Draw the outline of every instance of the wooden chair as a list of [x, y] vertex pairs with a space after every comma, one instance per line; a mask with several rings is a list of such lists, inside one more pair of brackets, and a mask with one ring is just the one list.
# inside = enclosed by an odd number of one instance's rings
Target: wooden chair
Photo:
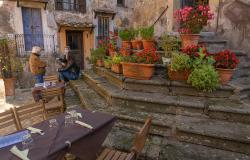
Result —
[[50, 113], [60, 112], [61, 114], [64, 110], [64, 93], [63, 89], [55, 88], [48, 88], [50, 89], [46, 89], [42, 90], [42, 95], [43, 105], [46, 115], [50, 115]]
[[12, 109], [5, 111], [1, 113], [0, 114], [0, 136], [1, 136], [14, 132], [18, 130], [20, 130], [20, 126], [18, 126], [18, 123], [17, 123]]
[[53, 75], [49, 76], [44, 76], [44, 81], [47, 82], [59, 82], [58, 75]]
[[143, 127], [135, 136], [132, 148], [131, 147], [131, 152], [129, 153], [124, 152], [107, 148], [104, 149], [98, 157], [97, 160], [137, 160], [140, 154], [144, 147], [151, 124], [151, 122], [152, 120], [151, 117], [147, 118]]
[[39, 103], [35, 103], [27, 105], [25, 105], [17, 108], [15, 107], [14, 106], [13, 110], [17, 123], [20, 128], [21, 129], [26, 128], [40, 122], [45, 120], [47, 119], [46, 115], [44, 111], [43, 103], [41, 102], [37, 102]]

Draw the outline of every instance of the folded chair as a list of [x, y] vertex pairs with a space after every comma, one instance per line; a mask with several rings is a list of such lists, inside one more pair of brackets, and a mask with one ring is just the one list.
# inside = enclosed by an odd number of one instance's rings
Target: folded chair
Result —
[[11, 108], [10, 110], [5, 111], [1, 113], [0, 114], [0, 136], [2, 136], [8, 134], [9, 134], [16, 131], [20, 129], [20, 127], [17, 123], [13, 112]]
[[20, 127], [20, 129], [26, 128], [35, 124], [43, 121], [47, 119], [46, 115], [44, 111], [43, 103], [41, 102], [37, 102], [39, 103], [35, 103], [27, 105], [22, 106], [17, 108], [15, 106], [13, 109], [14, 114], [19, 127]]
[[58, 76], [59, 75], [53, 75], [49, 76], [44, 76], [44, 81], [47, 82], [58, 82], [59, 81]]
[[144, 147], [151, 124], [151, 117], [147, 118], [143, 127], [135, 136], [132, 148], [131, 149], [130, 153], [128, 153], [112, 149], [106, 148], [104, 149], [98, 157], [97, 160], [136, 160], [138, 159], [140, 154]]
[[62, 113], [64, 110], [64, 93], [63, 89], [57, 88], [48, 88], [50, 89], [46, 89], [42, 90], [42, 99], [44, 108], [46, 115], [50, 115], [59, 112], [57, 113]]

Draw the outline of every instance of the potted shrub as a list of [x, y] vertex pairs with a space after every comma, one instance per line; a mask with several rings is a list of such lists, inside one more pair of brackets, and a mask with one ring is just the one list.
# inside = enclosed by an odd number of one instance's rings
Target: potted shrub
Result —
[[217, 84], [218, 86], [219, 77], [218, 79], [218, 74], [212, 65], [207, 64], [203, 64], [193, 70], [189, 76], [188, 81], [188, 83], [192, 85], [194, 87], [199, 90], [201, 90], [205, 92], [211, 92], [216, 89]]
[[116, 54], [112, 59], [112, 63], [111, 70], [115, 73], [122, 74], [122, 64], [121, 66], [122, 57], [120, 55]]
[[220, 83], [223, 84], [227, 84], [230, 80], [234, 71], [237, 66], [237, 65], [239, 62], [240, 61], [236, 58], [235, 53], [231, 52], [228, 50], [224, 50], [214, 55], [215, 65], [215, 67], [219, 75]]
[[190, 45], [197, 45], [200, 37], [200, 32], [203, 28], [203, 27], [207, 25], [209, 20], [213, 19], [213, 14], [210, 10], [209, 5], [198, 5], [194, 7], [187, 6], [182, 9], [175, 11], [174, 16], [177, 21], [180, 25], [180, 29], [179, 29], [181, 41], [182, 43], [182, 48], [186, 47]]
[[179, 39], [175, 36], [170, 35], [166, 34], [164, 34], [161, 38], [161, 40], [159, 44], [159, 47], [164, 50], [164, 56], [162, 58], [164, 64], [169, 64], [171, 60], [172, 54], [172, 52], [177, 51], [178, 51], [180, 47], [179, 43]]
[[131, 41], [133, 37], [133, 34], [131, 29], [123, 29], [125, 30], [121, 30], [118, 32], [118, 36], [121, 38], [122, 42], [121, 46], [122, 48], [131, 49], [132, 46]]
[[104, 66], [106, 69], [110, 69], [112, 64], [112, 58], [108, 56], [108, 58], [107, 56], [104, 60]]
[[146, 80], [151, 79], [154, 73], [154, 65], [160, 62], [160, 57], [157, 53], [156, 55], [155, 49], [151, 49], [153, 50], [144, 50], [136, 54], [124, 57], [123, 60], [122, 64], [123, 70], [123, 74], [125, 77], [140, 80]]
[[142, 38], [142, 41], [144, 49], [150, 50], [149, 49], [155, 48], [154, 39], [153, 41], [154, 33], [154, 27], [152, 26], [150, 27], [145, 27], [140, 29], [140, 34]]
[[106, 50], [102, 47], [98, 47], [98, 48], [91, 50], [91, 56], [90, 58], [91, 62], [97, 66], [102, 67], [104, 66], [104, 59], [106, 55]]
[[134, 29], [132, 30], [133, 36], [132, 35], [133, 38], [131, 42], [132, 44], [132, 48], [137, 50], [141, 50], [142, 48], [142, 42], [139, 38], [139, 36], [140, 30], [138, 29]]
[[185, 81], [187, 80], [190, 73], [190, 63], [191, 61], [189, 56], [183, 53], [179, 52], [173, 52], [172, 56], [172, 60], [170, 64], [167, 68], [168, 74], [169, 79], [172, 81]]
[[6, 39], [1, 39], [0, 42], [0, 62], [1, 74], [4, 81], [5, 89], [5, 95], [8, 96], [14, 96], [15, 94], [15, 89], [16, 77], [15, 79], [16, 74], [22, 72], [23, 70], [23, 68], [22, 64], [20, 60], [16, 55], [12, 47], [9, 46], [9, 43], [12, 43]]

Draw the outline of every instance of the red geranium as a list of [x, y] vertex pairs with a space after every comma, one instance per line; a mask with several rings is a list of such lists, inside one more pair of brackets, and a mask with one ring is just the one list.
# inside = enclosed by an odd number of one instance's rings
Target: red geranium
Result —
[[160, 63], [160, 55], [156, 53], [156, 49], [152, 49], [146, 50], [146, 49], [136, 54], [136, 59], [137, 63], [141, 63], [150, 64]]
[[224, 51], [219, 52], [214, 55], [215, 65], [216, 68], [228, 69], [232, 69], [236, 68], [236, 67], [239, 62], [239, 61], [236, 57], [235, 53], [232, 52], [228, 50], [224, 50]]
[[207, 57], [209, 54], [204, 46], [200, 45], [191, 45], [189, 46], [188, 46], [182, 49], [182, 52], [188, 55], [192, 58], [198, 57], [199, 55], [200, 48], [204, 49], [203, 50], [203, 52]]

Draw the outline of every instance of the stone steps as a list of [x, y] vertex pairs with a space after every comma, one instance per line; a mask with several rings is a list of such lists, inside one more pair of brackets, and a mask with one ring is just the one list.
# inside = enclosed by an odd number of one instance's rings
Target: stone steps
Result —
[[159, 74], [154, 76], [151, 80], [135, 80], [126, 78], [121, 75], [116, 74], [107, 69], [99, 67], [95, 67], [95, 73], [105, 78], [106, 80], [115, 85], [121, 89], [123, 89], [135, 91], [139, 91], [153, 93], [158, 92], [156, 93], [161, 93], [167, 95], [180, 95], [195, 96], [199, 97], [220, 98], [230, 98], [236, 100], [238, 100], [249, 95], [241, 94], [244, 92], [240, 92], [246, 90], [249, 85], [250, 88], [250, 85], [245, 84], [243, 87], [238, 87], [235, 83], [234, 86], [226, 85], [221, 85], [217, 87], [216, 91], [209, 93], [204, 92], [196, 90], [196, 89], [189, 85], [183, 82], [172, 81], [168, 81], [164, 76], [160, 78]]
[[180, 115], [177, 116], [172, 114], [162, 113], [158, 113], [143, 111], [139, 109], [132, 108], [120, 106], [113, 104], [109, 104], [94, 91], [91, 86], [87, 85], [84, 81], [78, 81], [71, 85], [79, 96], [81, 101], [86, 108], [93, 110], [111, 113], [117, 116], [119, 120], [115, 125], [122, 128], [137, 128], [137, 126], [142, 124], [145, 118], [149, 115], [153, 116], [153, 121], [152, 134], [165, 137], [171, 137], [179, 141], [187, 142], [215, 148], [218, 148], [241, 153], [249, 154], [250, 148], [250, 140], [248, 136], [250, 131], [249, 125], [237, 123], [232, 123], [223, 121], [219, 121], [210, 119], [203, 117], [192, 117]]

